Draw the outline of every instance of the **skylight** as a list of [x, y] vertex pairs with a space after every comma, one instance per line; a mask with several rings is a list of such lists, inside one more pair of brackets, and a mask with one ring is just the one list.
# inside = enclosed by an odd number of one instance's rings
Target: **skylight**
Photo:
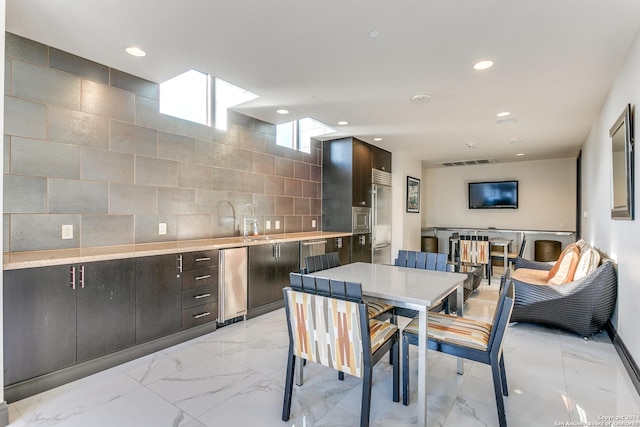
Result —
[[232, 107], [249, 101], [258, 98], [258, 95], [227, 82], [218, 78], [215, 78], [215, 124], [216, 128], [223, 130], [227, 130], [227, 110]]
[[285, 147], [305, 152], [310, 154], [311, 142], [311, 138], [335, 132], [335, 130], [323, 123], [311, 118], [305, 118], [297, 121], [287, 122], [276, 126], [276, 144]]
[[192, 69], [160, 84], [160, 113], [169, 115], [205, 125], [211, 125], [211, 100], [210, 79], [209, 75], [196, 70]]

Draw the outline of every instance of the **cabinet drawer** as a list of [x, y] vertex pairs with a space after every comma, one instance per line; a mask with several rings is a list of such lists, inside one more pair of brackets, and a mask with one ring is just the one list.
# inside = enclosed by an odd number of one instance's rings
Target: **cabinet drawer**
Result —
[[194, 307], [200, 305], [211, 303], [217, 303], [217, 287], [213, 286], [207, 286], [185, 290], [182, 291], [182, 310]]
[[182, 310], [182, 328], [184, 329], [205, 323], [217, 320], [217, 310], [218, 312], [217, 302], [207, 304], [194, 307], [188, 309]]
[[205, 267], [218, 266], [218, 250], [211, 250], [209, 251], [205, 251], [191, 252], [182, 254], [182, 267], [183, 271], [186, 271]]
[[188, 289], [192, 288], [212, 285], [216, 285], [218, 281], [218, 267], [206, 267], [182, 272], [182, 289]]

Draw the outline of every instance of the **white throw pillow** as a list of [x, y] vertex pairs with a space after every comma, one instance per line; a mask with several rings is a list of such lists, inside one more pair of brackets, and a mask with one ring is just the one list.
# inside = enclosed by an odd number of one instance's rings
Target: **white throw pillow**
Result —
[[580, 259], [577, 266], [576, 270], [574, 274], [574, 280], [578, 280], [584, 277], [594, 271], [598, 266], [600, 262], [600, 253], [590, 246], [586, 246], [581, 252]]

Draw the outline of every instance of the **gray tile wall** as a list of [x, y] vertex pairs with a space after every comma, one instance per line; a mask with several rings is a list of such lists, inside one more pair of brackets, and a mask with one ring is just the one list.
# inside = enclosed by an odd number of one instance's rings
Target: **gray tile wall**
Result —
[[[233, 236], [241, 229], [245, 203], [252, 203], [262, 233], [313, 231], [312, 219], [321, 224], [321, 145], [317, 142], [309, 155], [275, 145], [275, 126], [234, 112], [229, 113], [229, 128], [226, 132], [159, 113], [157, 84], [18, 36], [6, 33], [5, 133], [4, 138], [4, 251], [9, 252], [116, 245]], [[61, 226], [73, 225], [74, 239], [61, 240]], [[264, 230], [265, 221], [280, 222], [280, 229]], [[167, 235], [158, 235], [158, 223], [167, 223]]]

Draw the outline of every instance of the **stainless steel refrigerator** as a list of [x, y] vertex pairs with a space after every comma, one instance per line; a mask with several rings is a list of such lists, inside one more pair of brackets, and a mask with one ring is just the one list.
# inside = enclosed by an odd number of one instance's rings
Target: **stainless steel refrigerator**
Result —
[[372, 262], [378, 264], [391, 264], [391, 211], [392, 201], [391, 196], [392, 192], [391, 183], [391, 174], [377, 169], [372, 169]]

